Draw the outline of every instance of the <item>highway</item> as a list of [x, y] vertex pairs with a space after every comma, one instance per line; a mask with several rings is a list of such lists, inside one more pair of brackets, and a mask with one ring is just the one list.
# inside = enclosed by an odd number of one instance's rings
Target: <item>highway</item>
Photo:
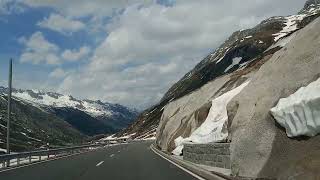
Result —
[[113, 146], [90, 152], [55, 160], [19, 168], [3, 172], [0, 172], [0, 179], [3, 180], [101, 180], [145, 180], [187, 180], [196, 179], [196, 178], [155, 154], [149, 147], [151, 143], [149, 142], [137, 142], [133, 143]]

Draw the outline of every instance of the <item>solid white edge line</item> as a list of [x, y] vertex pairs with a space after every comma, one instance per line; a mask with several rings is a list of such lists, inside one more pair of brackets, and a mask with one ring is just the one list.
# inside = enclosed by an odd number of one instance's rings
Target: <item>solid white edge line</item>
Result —
[[102, 161], [100, 162], [95, 166], [97, 167], [104, 163], [104, 161]]
[[152, 151], [164, 159], [176, 166], [182, 170], [186, 172], [196, 178], [200, 180], [207, 180], [194, 173], [181, 166], [169, 159], [165, 157], [159, 153], [157, 152], [152, 148], [150, 148]]

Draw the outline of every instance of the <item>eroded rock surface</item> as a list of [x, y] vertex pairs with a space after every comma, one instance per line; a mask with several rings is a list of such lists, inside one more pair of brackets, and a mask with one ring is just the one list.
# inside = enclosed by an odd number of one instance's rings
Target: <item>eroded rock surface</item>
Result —
[[[318, 18], [303, 29], [295, 33], [290, 42], [282, 49], [274, 54], [272, 58], [264, 64], [254, 76], [248, 86], [230, 102], [228, 106], [229, 113], [235, 117], [230, 122], [231, 140], [231, 166], [233, 174], [241, 176], [254, 177], [282, 178], [287, 179], [304, 179], [301, 177], [310, 177], [310, 179], [316, 179], [320, 177], [320, 171], [315, 171], [314, 167], [320, 167], [319, 155], [320, 143], [320, 136], [316, 136], [311, 138], [288, 138], [283, 128], [277, 124], [271, 115], [269, 110], [276, 105], [280, 98], [287, 97], [301, 87], [307, 85], [319, 77], [320, 69], [320, 19]], [[312, 162], [307, 160], [312, 158]]]
[[179, 137], [186, 138], [190, 136], [197, 128], [199, 128], [206, 119], [209, 113], [211, 106], [212, 100], [239, 86], [249, 79], [255, 71], [253, 69], [250, 73], [246, 72], [238, 72], [238, 74], [228, 75], [223, 76], [212, 81], [207, 84], [198, 90], [188, 95], [178, 99], [168, 104], [164, 109], [157, 131], [157, 144], [160, 149], [167, 152], [171, 153], [176, 147], [175, 139]]

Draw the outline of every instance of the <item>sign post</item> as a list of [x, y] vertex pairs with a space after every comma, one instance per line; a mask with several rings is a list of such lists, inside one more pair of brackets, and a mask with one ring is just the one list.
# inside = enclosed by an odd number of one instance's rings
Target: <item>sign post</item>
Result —
[[[6, 143], [7, 150], [7, 154], [10, 154], [10, 127], [11, 111], [11, 102], [12, 86], [12, 59], [10, 59], [9, 68], [8, 91], [8, 112], [7, 129], [7, 145]], [[9, 162], [8, 165], [9, 167]]]

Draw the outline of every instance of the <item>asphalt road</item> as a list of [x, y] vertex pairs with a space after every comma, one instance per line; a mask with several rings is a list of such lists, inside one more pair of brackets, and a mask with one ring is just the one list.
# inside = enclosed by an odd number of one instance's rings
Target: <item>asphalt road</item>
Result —
[[148, 180], [190, 180], [195, 178], [152, 152], [149, 147], [151, 143], [143, 142], [135, 143], [120, 145], [109, 147], [96, 151], [73, 156], [56, 160], [33, 165], [3, 172], [0, 173], [0, 179], [3, 180], [101, 180]]

